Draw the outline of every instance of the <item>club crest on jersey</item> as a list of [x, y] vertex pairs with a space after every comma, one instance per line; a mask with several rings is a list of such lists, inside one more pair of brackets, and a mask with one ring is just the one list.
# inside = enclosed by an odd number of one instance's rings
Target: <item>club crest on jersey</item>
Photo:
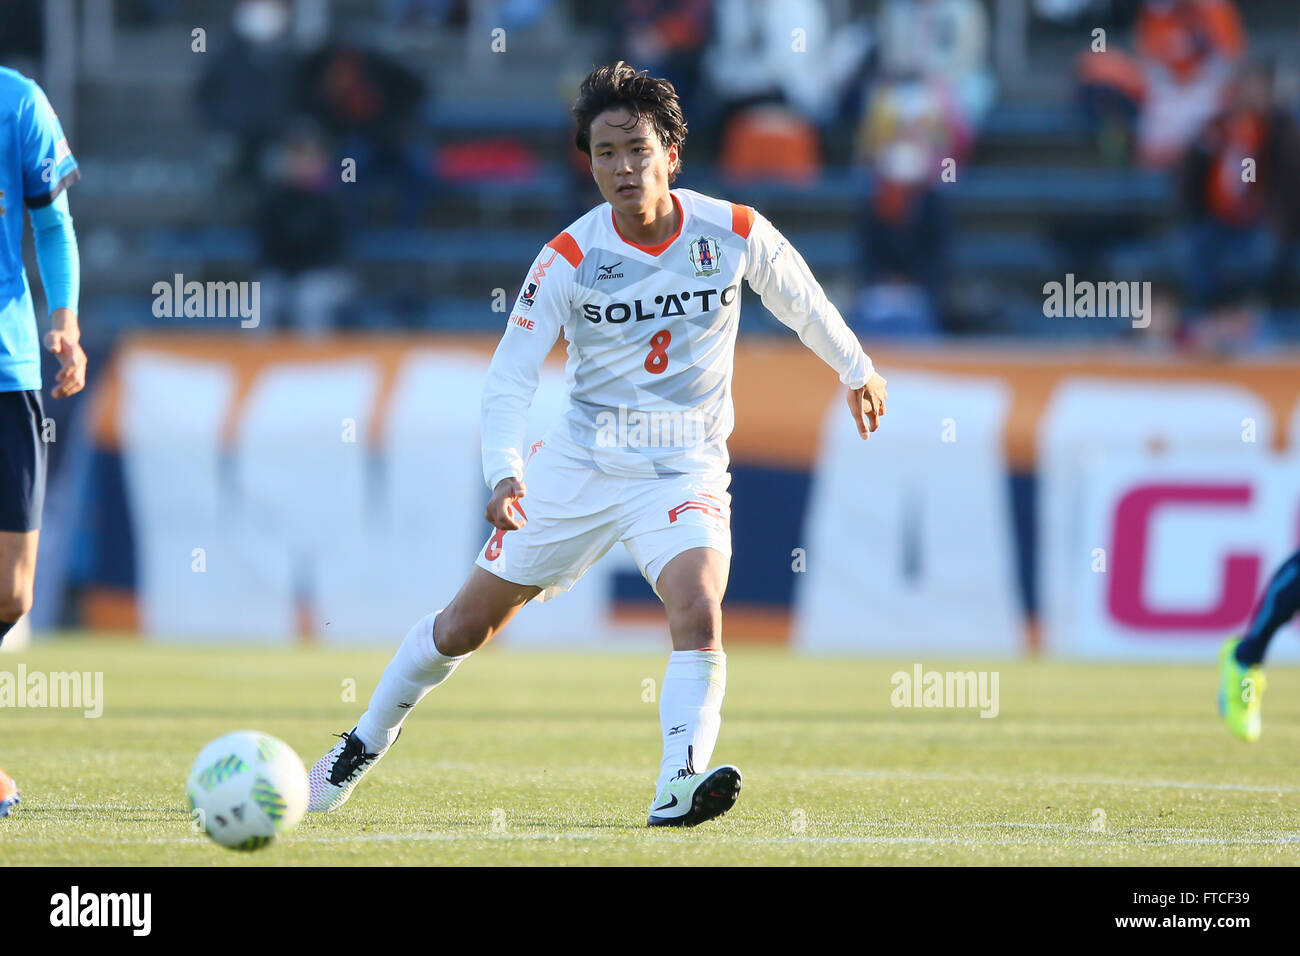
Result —
[[721, 271], [720, 257], [721, 249], [719, 240], [715, 237], [705, 236], [699, 236], [691, 241], [689, 248], [690, 259], [695, 269], [695, 277], [705, 277], [717, 274]]

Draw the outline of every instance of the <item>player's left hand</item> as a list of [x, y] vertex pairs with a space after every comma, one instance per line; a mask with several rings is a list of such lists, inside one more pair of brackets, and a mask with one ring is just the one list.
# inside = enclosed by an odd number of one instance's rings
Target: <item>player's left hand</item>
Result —
[[54, 399], [74, 395], [85, 387], [87, 358], [79, 343], [80, 334], [76, 318], [56, 315], [54, 328], [45, 335], [45, 347], [58, 358], [61, 368], [57, 376], [57, 384], [50, 393]]
[[865, 441], [879, 426], [879, 418], [884, 416], [887, 395], [886, 379], [874, 371], [871, 377], [861, 389], [848, 389], [847, 400], [851, 414], [861, 436]]

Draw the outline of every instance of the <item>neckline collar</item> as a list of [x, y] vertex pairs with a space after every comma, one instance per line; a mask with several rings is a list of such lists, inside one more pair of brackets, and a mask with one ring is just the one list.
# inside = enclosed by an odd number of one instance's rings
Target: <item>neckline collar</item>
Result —
[[642, 244], [626, 238], [619, 230], [612, 205], [611, 208], [611, 223], [620, 240], [651, 256], [658, 256], [675, 242], [680, 236], [684, 228], [685, 218], [684, 208], [675, 193], [670, 190], [670, 196], [679, 215], [679, 223], [675, 232], [668, 238], [659, 244], [651, 246]]

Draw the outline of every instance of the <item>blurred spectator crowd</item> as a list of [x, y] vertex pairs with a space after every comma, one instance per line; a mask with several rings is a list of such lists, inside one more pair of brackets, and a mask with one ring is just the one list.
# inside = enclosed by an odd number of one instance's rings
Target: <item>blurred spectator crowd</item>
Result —
[[[557, 18], [600, 31], [602, 62], [621, 59], [674, 81], [691, 126], [682, 185], [703, 169], [708, 187], [739, 190], [755, 182], [808, 189], [835, 175], [850, 183], [856, 247], [852, 288], [837, 297], [850, 324], [869, 336], [927, 337], [952, 332], [954, 252], [960, 232], [951, 195], [960, 170], [981, 164], [982, 132], [1006, 94], [994, 64], [994, 3], [973, 0], [494, 0], [493, 17], [515, 31]], [[195, 86], [205, 128], [228, 141], [225, 173], [233, 187], [252, 194], [248, 222], [257, 234], [265, 327], [323, 332], [344, 324], [361, 291], [348, 258], [348, 235], [369, 227], [416, 230], [438, 228], [443, 200], [468, 182], [536, 176], [547, 155], [532, 130], [495, 129], [472, 136], [444, 137], [436, 119], [436, 67], [424, 70], [336, 23], [306, 44], [294, 29], [294, 0], [238, 0]], [[1160, 286], [1168, 320], [1160, 334], [1170, 347], [1246, 349], [1268, 342], [1274, 307], [1286, 298], [1300, 234], [1300, 186], [1286, 172], [1300, 161], [1294, 101], [1275, 66], [1253, 59], [1241, 12], [1232, 0], [1022, 0], [1028, 16], [1079, 40], [1072, 72], [1064, 60], [1060, 73], [1075, 95], [1056, 109], [1088, 132], [1094, 168], [1167, 176], [1176, 184], [1177, 214], [1161, 244], [1175, 281]], [[476, 21], [473, 0], [384, 0], [375, 5], [380, 30], [465, 32]], [[556, 229], [599, 201], [582, 157], [568, 144], [562, 187], [567, 195]], [[1090, 236], [1081, 257], [1092, 262], [1125, 232], [1122, 225]], [[554, 109], [563, 116], [568, 105], [557, 83]], [[570, 139], [560, 122], [549, 135]]]
[[1217, 351], [1245, 350], [1268, 343], [1268, 304], [1280, 301], [1296, 258], [1300, 224], [1300, 187], [1288, 172], [1300, 164], [1300, 131], [1296, 122], [1294, 97], [1282, 93], [1277, 65], [1252, 60], [1240, 9], [1232, 0], [1146, 0], [1132, 9], [1132, 45], [1094, 47], [1080, 54], [1076, 66], [1082, 107], [1097, 133], [1099, 153], [1108, 163], [1168, 170], [1178, 178], [1179, 226], [1170, 254], [1177, 260], [1181, 322], [1166, 332], [1180, 345]]

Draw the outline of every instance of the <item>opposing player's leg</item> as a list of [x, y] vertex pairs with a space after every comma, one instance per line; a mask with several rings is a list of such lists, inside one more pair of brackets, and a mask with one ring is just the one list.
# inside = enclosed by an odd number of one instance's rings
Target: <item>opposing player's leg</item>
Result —
[[1300, 550], [1280, 566], [1273, 576], [1242, 639], [1229, 638], [1221, 648], [1220, 663], [1219, 710], [1230, 731], [1237, 736], [1248, 741], [1257, 741], [1262, 730], [1261, 703], [1265, 682], [1262, 665], [1269, 643], [1280, 628], [1300, 611]]
[[31, 610], [39, 535], [38, 530], [23, 532], [0, 531], [0, 643], [22, 616]]
[[335, 810], [344, 804], [360, 781], [388, 751], [401, 732], [401, 726], [409, 713], [427, 694], [448, 678], [471, 653], [496, 635], [541, 588], [513, 583], [476, 566], [448, 607], [429, 613], [412, 627], [391, 660], [370, 699], [368, 707], [353, 730], [340, 735], [340, 741], [314, 765], [309, 775], [309, 811]]
[[1278, 630], [1300, 612], [1300, 551], [1296, 551], [1276, 570], [1269, 583], [1243, 638], [1236, 648], [1236, 657], [1239, 663], [1245, 666], [1262, 665], [1270, 641]]
[[39, 393], [35, 391], [0, 392], [0, 644], [16, 622], [31, 609], [45, 486], [46, 446], [41, 436], [42, 408]]

